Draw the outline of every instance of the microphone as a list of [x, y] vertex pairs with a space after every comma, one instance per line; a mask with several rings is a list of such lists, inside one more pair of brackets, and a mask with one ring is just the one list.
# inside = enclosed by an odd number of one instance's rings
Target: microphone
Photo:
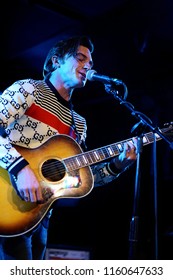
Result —
[[98, 74], [97, 73], [95, 70], [89, 70], [86, 75], [87, 79], [90, 81], [98, 81], [102, 82], [106, 84], [107, 83], [113, 83], [117, 85], [120, 85], [124, 83], [122, 81], [115, 78], [112, 78], [104, 75]]

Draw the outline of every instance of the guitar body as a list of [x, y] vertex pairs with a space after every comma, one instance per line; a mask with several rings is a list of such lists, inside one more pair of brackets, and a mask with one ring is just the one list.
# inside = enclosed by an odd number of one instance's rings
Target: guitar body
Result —
[[[92, 190], [94, 181], [90, 167], [86, 166], [76, 170], [77, 173], [80, 178], [80, 185], [76, 187], [64, 187], [65, 180], [74, 176], [74, 171], [72, 172], [67, 170], [63, 159], [82, 153], [80, 146], [70, 137], [65, 135], [56, 135], [49, 139], [48, 141], [38, 148], [33, 149], [29, 149], [16, 146], [15, 147], [30, 164], [31, 167], [35, 173], [39, 182], [44, 190], [52, 190], [53, 194], [46, 202], [41, 204], [28, 202], [23, 201], [17, 194], [11, 182], [7, 171], [0, 167], [0, 193], [1, 207], [2, 211], [0, 211], [0, 236], [11, 237], [23, 234], [34, 228], [44, 217], [54, 202], [59, 198], [70, 198], [82, 197], [88, 194]], [[42, 167], [46, 161], [53, 158], [65, 167], [65, 172], [60, 178], [58, 177], [53, 180], [48, 177], [43, 176]]]
[[[21, 235], [31, 230], [41, 221], [52, 205], [58, 198], [74, 198], [86, 196], [92, 189], [94, 184], [94, 180], [90, 166], [91, 165], [113, 157], [119, 155], [124, 143], [128, 141], [133, 141], [132, 138], [96, 149], [91, 151], [83, 152], [81, 148], [74, 139], [66, 135], [55, 135], [42, 145], [34, 149], [29, 149], [16, 146], [15, 147], [22, 156], [29, 162], [31, 167], [36, 175], [39, 182], [42, 188], [43, 197], [45, 198], [45, 203], [40, 204], [23, 201], [17, 194], [14, 187], [11, 182], [7, 171], [0, 167], [0, 198], [2, 211], [0, 211], [0, 236], [8, 237]], [[143, 137], [143, 145], [147, 145], [154, 142], [155, 138], [153, 132], [148, 132]], [[172, 124], [162, 130], [163, 133], [172, 131]], [[159, 134], [155, 134], [157, 141], [162, 139]], [[73, 182], [78, 182], [77, 184]]]

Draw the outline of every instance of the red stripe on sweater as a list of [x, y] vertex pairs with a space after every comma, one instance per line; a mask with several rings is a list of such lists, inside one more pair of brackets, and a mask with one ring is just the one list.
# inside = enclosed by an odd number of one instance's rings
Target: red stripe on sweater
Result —
[[36, 104], [32, 104], [32, 105], [25, 113], [26, 115], [31, 117], [48, 125], [52, 127], [57, 130], [60, 134], [66, 134], [72, 136], [75, 140], [76, 136], [74, 130], [70, 127], [62, 122], [58, 117], [37, 105]]

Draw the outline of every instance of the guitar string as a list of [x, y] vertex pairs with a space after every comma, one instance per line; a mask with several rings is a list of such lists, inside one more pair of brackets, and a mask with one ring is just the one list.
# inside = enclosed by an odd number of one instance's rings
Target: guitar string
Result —
[[[45, 167], [44, 168], [44, 173], [49, 172], [56, 172], [57, 174], [57, 167], [58, 167], [58, 171], [64, 173], [65, 168], [66, 169], [62, 162], [56, 161], [57, 162], [53, 162], [47, 163]], [[105, 154], [104, 155], [103, 160], [109, 157], [111, 157], [109, 153], [109, 152], [106, 151], [107, 148], [111, 146], [114, 152], [119, 150], [117, 147], [118, 144], [112, 144], [112, 145], [101, 148], [99, 148], [97, 152], [100, 156], [101, 159], [98, 159], [98, 161], [102, 160], [101, 155]], [[68, 159], [68, 163], [66, 163], [66, 166], [70, 166], [70, 165], [74, 167], [73, 170], [81, 168], [81, 166], [85, 166], [88, 164], [85, 164], [85, 159], [81, 160], [80, 157], [81, 157], [82, 159], [83, 155], [77, 155], [77, 156], [79, 159], [80, 165], [77, 165], [74, 160], [75, 159], [69, 159], [71, 158], [64, 160], [67, 161]], [[92, 159], [94, 158], [95, 160], [95, 157], [92, 158], [91, 156], [95, 152], [91, 151], [87, 153], [85, 153], [85, 157], [88, 159], [89, 163], [90, 161], [88, 157], [89, 156], [91, 160], [92, 160], [91, 164], [96, 162], [96, 160], [93, 161]], [[154, 139], [153, 133], [151, 132], [144, 136], [148, 138], [150, 142]], [[168, 130], [168, 128], [167, 130], [166, 128], [161, 131], [164, 132]], [[105, 150], [106, 152], [102, 151]], [[105, 156], [108, 155], [108, 157]], [[125, 140], [124, 142], [126, 142]], [[121, 143], [123, 143], [122, 141]], [[59, 167], [57, 166], [59, 165]]]

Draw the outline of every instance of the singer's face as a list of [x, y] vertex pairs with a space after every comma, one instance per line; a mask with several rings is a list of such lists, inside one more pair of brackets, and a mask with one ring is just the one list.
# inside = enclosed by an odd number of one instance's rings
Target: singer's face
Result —
[[75, 88], [79, 88], [85, 86], [86, 82], [86, 75], [87, 71], [91, 69], [93, 65], [92, 57], [90, 52], [89, 49], [83, 46], [79, 46], [75, 56], [70, 56], [66, 55], [64, 61], [61, 65], [60, 69], [61, 73], [61, 79], [62, 77], [64, 83], [69, 87]]

